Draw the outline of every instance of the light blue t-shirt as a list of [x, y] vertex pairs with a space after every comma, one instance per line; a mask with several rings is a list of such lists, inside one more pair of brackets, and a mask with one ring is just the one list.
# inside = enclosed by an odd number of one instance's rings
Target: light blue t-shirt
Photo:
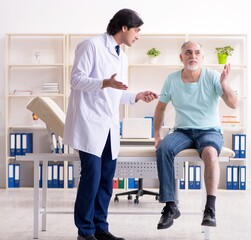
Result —
[[220, 76], [219, 72], [209, 69], [203, 68], [198, 82], [192, 83], [185, 83], [182, 81], [181, 74], [182, 70], [169, 74], [164, 83], [162, 90], [161, 95], [159, 100], [164, 103], [172, 102], [176, 112], [175, 123], [174, 129], [178, 128], [187, 129], [199, 129], [204, 130], [212, 128], [221, 131], [220, 119], [219, 114], [219, 97], [223, 95], [222, 88], [220, 82]]

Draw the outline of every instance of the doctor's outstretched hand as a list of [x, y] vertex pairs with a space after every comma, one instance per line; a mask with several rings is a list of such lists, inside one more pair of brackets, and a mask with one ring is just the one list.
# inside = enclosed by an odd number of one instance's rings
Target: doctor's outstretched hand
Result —
[[143, 92], [139, 92], [136, 96], [136, 103], [139, 100], [143, 100], [143, 101], [148, 103], [158, 98], [158, 95], [156, 93], [149, 91], [145, 91]]
[[105, 79], [103, 80], [103, 84], [102, 88], [110, 87], [113, 88], [121, 90], [127, 90], [128, 87], [124, 84], [121, 82], [116, 80], [115, 78], [117, 74], [116, 73], [112, 75], [110, 79]]

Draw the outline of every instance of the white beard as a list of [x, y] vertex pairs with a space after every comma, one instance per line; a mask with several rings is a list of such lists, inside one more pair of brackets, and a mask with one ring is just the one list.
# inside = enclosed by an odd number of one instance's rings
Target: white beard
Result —
[[191, 71], [195, 71], [198, 70], [199, 67], [197, 63], [196, 65], [187, 65], [187, 69]]

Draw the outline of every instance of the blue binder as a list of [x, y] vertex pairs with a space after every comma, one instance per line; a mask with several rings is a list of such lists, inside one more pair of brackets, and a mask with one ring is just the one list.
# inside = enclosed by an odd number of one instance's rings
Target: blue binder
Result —
[[246, 190], [246, 166], [239, 166], [239, 189], [242, 190]]
[[42, 178], [43, 180], [42, 175], [43, 177], [42, 173], [43, 173], [42, 167], [43, 169], [42, 164], [39, 164], [39, 187], [42, 188], [42, 181], [43, 183]]
[[33, 134], [31, 133], [23, 133], [21, 134], [22, 140], [21, 155], [25, 155], [27, 153], [32, 153], [33, 151]]
[[195, 166], [195, 189], [201, 189], [201, 166]]
[[14, 186], [14, 164], [9, 164], [8, 167], [8, 187], [10, 188], [14, 188], [15, 184]]
[[20, 186], [20, 166], [19, 164], [15, 164], [14, 167], [14, 186], [15, 188], [19, 188]]
[[48, 165], [48, 173], [47, 186], [48, 188], [52, 188], [53, 186], [53, 166], [52, 165]]
[[188, 168], [188, 189], [195, 189], [195, 180], [194, 176], [195, 170], [194, 172], [194, 167], [193, 165], [189, 165]]
[[232, 166], [232, 184], [233, 188], [231, 188], [235, 190], [239, 189], [239, 179], [238, 170], [238, 166]]
[[21, 147], [22, 146], [21, 141], [21, 133], [16, 133], [15, 136], [15, 148], [16, 146], [15, 151], [15, 155], [21, 155], [22, 154]]
[[138, 178], [134, 178], [134, 188], [136, 188], [137, 189], [139, 185], [139, 179]]
[[58, 173], [58, 166], [57, 164], [53, 164], [52, 167], [53, 167], [52, 176], [53, 174], [52, 183], [52, 188], [58, 188], [59, 184]]
[[232, 149], [235, 153], [235, 158], [239, 158], [240, 156], [240, 138], [239, 134], [232, 134]]
[[59, 182], [59, 186], [57, 187], [62, 188], [64, 188], [64, 165], [60, 164], [58, 166], [59, 169], [58, 170], [59, 175], [58, 176]]
[[123, 125], [122, 121], [120, 121], [120, 137], [122, 137], [122, 131]]
[[128, 178], [128, 189], [133, 189], [135, 184], [134, 183], [135, 179], [133, 178]]
[[181, 179], [180, 180], [180, 189], [185, 189], [185, 164], [183, 167], [183, 175]]
[[246, 136], [247, 135], [243, 134], [238, 135], [240, 136], [240, 152], [239, 157], [242, 158], [246, 158]]
[[15, 151], [16, 147], [15, 134], [16, 133], [10, 133], [10, 156], [15, 156], [16, 155]]
[[226, 169], [226, 189], [231, 190], [229, 189], [233, 189], [232, 178], [232, 166], [227, 166]]
[[74, 186], [74, 172], [72, 171], [74, 171], [73, 167], [74, 169], [73, 165], [68, 165], [68, 188], [73, 188]]

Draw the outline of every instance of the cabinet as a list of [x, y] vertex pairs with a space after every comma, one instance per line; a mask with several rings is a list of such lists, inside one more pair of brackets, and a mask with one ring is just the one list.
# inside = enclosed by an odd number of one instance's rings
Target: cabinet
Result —
[[[33, 152], [46, 152], [50, 151], [49, 144], [45, 144], [47, 138], [45, 126], [40, 120], [34, 121], [31, 112], [25, 109], [28, 102], [32, 97], [39, 95], [50, 96], [66, 112], [68, 99], [70, 91], [70, 75], [74, 59], [74, 55], [77, 44], [87, 38], [97, 35], [95, 34], [7, 34], [6, 39], [6, 143], [6, 177], [8, 163], [14, 163], [14, 157], [10, 157], [9, 151], [10, 147], [9, 142], [9, 134], [15, 132], [32, 132], [34, 140]], [[169, 73], [179, 70], [183, 66], [179, 58], [181, 45], [188, 40], [199, 42], [203, 47], [205, 56], [203, 65], [221, 72], [224, 66], [217, 63], [217, 57], [215, 52], [215, 47], [230, 45], [234, 47], [234, 54], [228, 59], [231, 64], [231, 73], [229, 77], [229, 82], [238, 95], [238, 108], [233, 110], [225, 106], [222, 100], [220, 103], [220, 112], [224, 134], [225, 147], [232, 148], [232, 134], [246, 134], [247, 124], [246, 116], [247, 106], [246, 92], [247, 88], [247, 39], [246, 35], [233, 35], [227, 34], [223, 35], [209, 34], [142, 34], [137, 42], [130, 47], [122, 46], [128, 56], [129, 64], [128, 74], [129, 78], [129, 91], [137, 92], [149, 89], [158, 93], [160, 93], [164, 80]], [[132, 106], [121, 106], [120, 111], [120, 115], [121, 119], [125, 117], [138, 117], [153, 116], [157, 100], [147, 104], [140, 102]], [[33, 186], [33, 175], [29, 176], [28, 172], [32, 173], [30, 164], [26, 163], [26, 165], [21, 167], [20, 178], [23, 180], [21, 186]], [[169, 104], [166, 111], [163, 132], [173, 127], [175, 114], [173, 107]], [[161, 53], [156, 64], [149, 64], [146, 52], [153, 47], [159, 49]], [[58, 83], [59, 92], [49, 92], [45, 93], [42, 89], [44, 83]], [[230, 163], [221, 163], [221, 175], [220, 188], [225, 188], [226, 176], [226, 165]], [[246, 159], [242, 158], [233, 158], [230, 165], [246, 165]], [[232, 115], [236, 121], [230, 123], [224, 119]]]
[[[54, 99], [61, 108], [65, 110], [65, 34], [7, 34], [6, 39], [6, 175], [8, 180], [7, 172], [9, 163], [16, 163], [15, 158], [10, 156], [10, 133], [33, 133], [33, 152], [50, 152], [50, 147], [45, 125], [41, 120], [33, 120], [32, 113], [25, 108], [29, 100], [38, 95], [48, 96]], [[20, 163], [20, 179], [21, 187], [33, 186], [32, 163]], [[7, 186], [8, 181], [5, 182]]]

